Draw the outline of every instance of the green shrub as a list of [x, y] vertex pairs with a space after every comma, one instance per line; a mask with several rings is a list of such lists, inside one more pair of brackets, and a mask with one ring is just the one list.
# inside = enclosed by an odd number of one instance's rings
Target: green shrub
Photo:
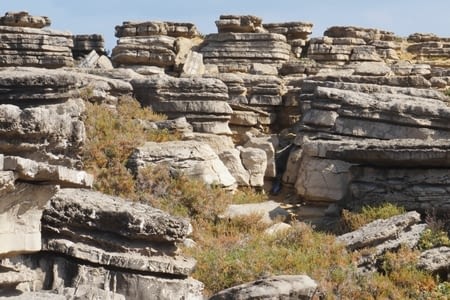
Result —
[[447, 233], [445, 231], [441, 230], [434, 230], [430, 228], [428, 228], [423, 231], [419, 240], [418, 247], [421, 250], [425, 250], [437, 247], [444, 246], [450, 246], [450, 240]]

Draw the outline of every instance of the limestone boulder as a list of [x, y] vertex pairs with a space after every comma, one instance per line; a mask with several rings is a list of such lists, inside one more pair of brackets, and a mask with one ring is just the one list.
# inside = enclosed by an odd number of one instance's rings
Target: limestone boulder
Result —
[[280, 206], [280, 204], [273, 201], [266, 201], [266, 202], [250, 204], [235, 204], [229, 205], [225, 211], [220, 217], [227, 219], [233, 219], [241, 217], [256, 215], [261, 217], [261, 221], [265, 223], [270, 224], [285, 219], [289, 216], [288, 212]]
[[242, 163], [245, 169], [249, 172], [250, 176], [250, 185], [256, 187], [264, 187], [264, 177], [267, 167], [267, 156], [265, 151], [261, 149], [257, 148], [248, 147], [246, 148], [240, 148], [241, 157]]
[[203, 181], [207, 184], [215, 184], [227, 188], [231, 188], [235, 185], [236, 181], [214, 151], [212, 150], [210, 146], [204, 143], [195, 141], [175, 141], [159, 143], [149, 142], [145, 143], [142, 147], [136, 148], [129, 160], [129, 165], [136, 174], [142, 168], [163, 164], [167, 165], [174, 174], [182, 174], [190, 178]]
[[348, 249], [361, 249], [361, 248], [374, 246], [390, 239], [395, 239], [400, 232], [405, 231], [411, 226], [420, 222], [420, 214], [414, 211], [412, 211], [407, 213], [389, 218], [376, 220], [355, 231], [337, 237], [337, 241], [343, 243]]
[[240, 151], [236, 149], [228, 149], [219, 153], [219, 157], [230, 172], [232, 176], [236, 179], [237, 184], [240, 186], [249, 186], [250, 182], [250, 175], [248, 171], [244, 167], [241, 160], [240, 155]]
[[275, 153], [275, 149], [278, 145], [276, 139], [270, 136], [265, 137], [250, 137], [248, 141], [242, 146], [245, 148], [256, 148], [264, 150], [266, 154], [267, 163], [265, 173], [264, 172], [265, 177], [271, 178], [276, 177]]
[[305, 275], [280, 275], [265, 278], [226, 289], [216, 294], [209, 299], [212, 300], [250, 299], [258, 300], [256, 299], [267, 299], [311, 300], [319, 294], [319, 288], [317, 283], [309, 277]]
[[343, 200], [346, 194], [350, 179], [349, 169], [352, 164], [337, 160], [325, 159], [308, 156], [303, 151], [295, 183], [295, 188], [298, 194], [308, 201], [333, 202]]

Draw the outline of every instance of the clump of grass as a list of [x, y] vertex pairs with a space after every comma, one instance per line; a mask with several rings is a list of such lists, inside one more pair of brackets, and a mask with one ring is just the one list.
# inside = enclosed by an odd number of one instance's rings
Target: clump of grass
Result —
[[428, 228], [423, 231], [419, 240], [418, 247], [421, 250], [425, 250], [437, 247], [445, 246], [449, 246], [450, 248], [450, 240], [448, 235], [445, 231], [441, 230], [434, 230], [430, 228]]
[[105, 193], [129, 198], [133, 198], [135, 193], [134, 188], [134, 182], [132, 176], [125, 166], [127, 160], [134, 148], [141, 145], [146, 141], [162, 141], [166, 140], [177, 139], [178, 137], [168, 132], [151, 130], [151, 131], [146, 130], [137, 120], [144, 120], [155, 121], [164, 120], [164, 116], [157, 114], [146, 108], [141, 108], [140, 103], [128, 95], [120, 98], [115, 111], [105, 105], [86, 102], [87, 112], [85, 120], [85, 124], [87, 139], [84, 149], [83, 160], [85, 170], [93, 174], [95, 178], [94, 185], [96, 189]]
[[357, 229], [375, 220], [380, 219], [386, 219], [396, 215], [399, 215], [405, 213], [405, 208], [389, 203], [385, 203], [379, 206], [364, 206], [361, 210], [361, 212], [356, 213], [345, 210], [342, 211], [341, 222], [341, 226], [343, 231], [352, 231]]

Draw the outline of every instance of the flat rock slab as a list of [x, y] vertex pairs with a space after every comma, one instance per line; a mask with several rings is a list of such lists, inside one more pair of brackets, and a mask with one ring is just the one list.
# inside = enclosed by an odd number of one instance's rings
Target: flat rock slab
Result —
[[92, 187], [93, 183], [93, 176], [83, 171], [76, 170], [61, 166], [51, 165], [44, 163], [40, 163], [32, 160], [14, 156], [6, 156], [4, 159], [4, 165], [3, 169], [6, 171], [13, 171], [18, 179], [25, 181], [44, 182], [59, 185], [62, 187]]
[[435, 273], [437, 272], [444, 271], [448, 273], [450, 269], [450, 247], [444, 247], [440, 247], [427, 250], [421, 253], [421, 255], [419, 259], [418, 266], [419, 267], [427, 271]]
[[395, 216], [387, 219], [382, 219], [376, 220], [364, 226], [357, 230], [337, 237], [337, 241], [343, 243], [348, 248], [352, 250], [375, 246], [389, 240], [396, 239], [398, 235], [409, 227], [420, 222], [420, 214], [414, 211], [412, 211], [404, 214]]
[[250, 204], [237, 204], [229, 205], [225, 211], [221, 216], [223, 218], [233, 219], [235, 218], [248, 216], [255, 215], [260, 215], [263, 222], [268, 223], [272, 223], [278, 219], [282, 218], [286, 218], [290, 215], [286, 210], [280, 207], [280, 204], [274, 201], [266, 201], [266, 202]]
[[150, 250], [150, 244], [142, 245], [142, 249], [136, 248], [131, 251], [126, 253], [118, 252], [111, 248], [107, 249], [102, 249], [101, 247], [88, 245], [84, 241], [78, 242], [74, 239], [70, 240], [59, 238], [45, 238], [44, 236], [42, 250], [49, 251], [74, 257], [91, 263], [109, 267], [115, 267], [134, 272], [138, 271], [147, 274], [167, 274], [175, 276], [186, 277], [193, 271], [196, 263], [195, 259], [185, 257], [177, 255], [172, 256], [159, 254], [158, 253], [152, 254]]
[[224, 290], [212, 296], [209, 300], [236, 300], [240, 299], [253, 300], [286, 299], [287, 300], [310, 300], [318, 291], [318, 286], [316, 282], [306, 275], [281, 275], [261, 279], [253, 282], [247, 283]]
[[125, 200], [121, 198], [107, 195], [92, 191], [83, 189], [72, 189], [61, 189], [56, 195], [52, 197], [43, 214], [42, 221], [42, 227], [47, 230], [52, 231], [57, 233], [66, 228], [74, 230], [90, 230], [96, 232], [102, 232], [115, 234], [126, 239], [154, 242], [171, 242], [182, 241], [190, 231], [190, 225], [188, 221], [184, 219], [174, 217], [162, 211], [146, 205]]

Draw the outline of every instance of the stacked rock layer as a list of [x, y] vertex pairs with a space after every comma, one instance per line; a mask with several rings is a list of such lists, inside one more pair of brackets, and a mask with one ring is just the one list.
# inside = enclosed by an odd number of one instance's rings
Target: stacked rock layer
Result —
[[0, 21], [0, 66], [32, 66], [48, 68], [55, 68], [73, 65], [73, 61], [71, 49], [73, 44], [71, 33], [41, 28], [47, 26], [51, 23], [46, 17], [34, 17], [20, 13], [15, 14], [11, 13], [7, 13]]

